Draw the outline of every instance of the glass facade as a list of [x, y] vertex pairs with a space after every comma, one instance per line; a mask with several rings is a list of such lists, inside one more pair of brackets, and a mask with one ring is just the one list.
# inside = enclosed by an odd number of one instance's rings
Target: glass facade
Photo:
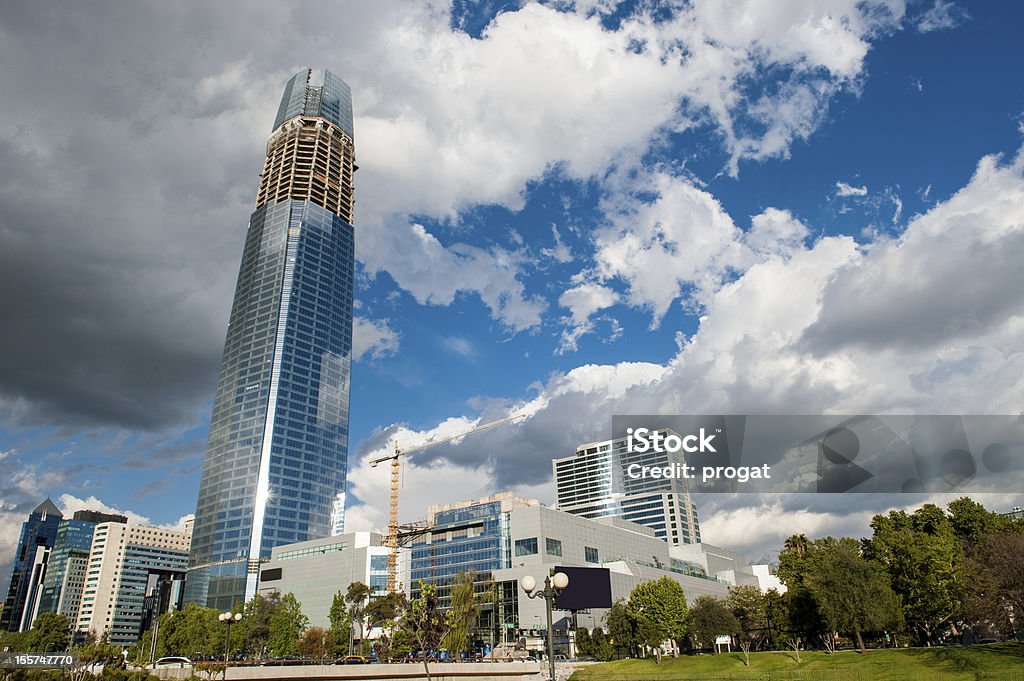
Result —
[[84, 569], [90, 551], [93, 533], [96, 523], [84, 520], [73, 519], [60, 521], [57, 531], [54, 547], [51, 553], [41, 591], [38, 612], [56, 612], [67, 615], [73, 620], [76, 616], [84, 582]]
[[432, 530], [413, 544], [410, 550], [410, 562], [411, 590], [414, 598], [418, 593], [420, 581], [436, 584], [442, 607], [447, 607], [451, 587], [460, 572], [475, 572], [478, 590], [483, 591], [492, 571], [511, 566], [509, 547], [508, 514], [501, 511], [501, 502], [493, 502], [435, 513]]
[[31, 611], [26, 618], [26, 608], [34, 606], [32, 590], [38, 587], [39, 566], [39, 552], [53, 547], [62, 514], [49, 498], [47, 499], [32, 512], [22, 528], [14, 559], [6, 600], [0, 614], [0, 628], [10, 631], [27, 630], [31, 623]]
[[251, 215], [231, 312], [196, 512], [186, 599], [224, 610], [255, 593], [259, 562], [269, 558], [273, 546], [327, 536], [343, 524], [335, 504], [346, 483], [354, 269], [354, 231], [351, 220], [354, 154], [351, 136], [351, 99], [347, 85], [327, 71], [324, 86], [308, 86], [309, 70], [295, 75], [287, 84], [267, 152], [258, 205]]

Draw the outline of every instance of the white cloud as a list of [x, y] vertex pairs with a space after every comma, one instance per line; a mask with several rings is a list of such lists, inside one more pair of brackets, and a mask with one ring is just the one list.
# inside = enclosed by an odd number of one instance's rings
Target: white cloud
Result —
[[916, 29], [922, 33], [955, 28], [970, 18], [966, 10], [952, 2], [945, 0], [936, 0], [933, 6], [917, 20]]
[[856, 196], [861, 197], [867, 195], [868, 191], [866, 186], [857, 187], [841, 181], [837, 181], [836, 184], [836, 196], [843, 197]]
[[461, 336], [449, 336], [441, 339], [441, 346], [449, 352], [465, 359], [472, 359], [477, 355], [477, 351], [471, 340]]
[[153, 525], [151, 518], [129, 510], [122, 510], [107, 504], [93, 495], [83, 499], [67, 493], [62, 495], [55, 501], [66, 517], [70, 517], [75, 511], [88, 510], [127, 516], [129, 525]]
[[400, 345], [400, 335], [390, 327], [389, 319], [371, 320], [357, 315], [353, 320], [353, 340], [352, 357], [356, 362], [368, 354], [374, 360], [397, 353]]
[[[991, 157], [982, 159], [972, 180], [954, 196], [911, 221], [898, 242], [881, 237], [864, 248], [847, 236], [826, 236], [805, 245], [806, 228], [787, 213], [773, 208], [755, 219], [752, 234], [772, 234], [786, 249], [753, 262], [734, 280], [708, 291], [698, 331], [682, 344], [677, 355], [665, 364], [623, 362], [615, 365], [586, 365], [549, 379], [532, 398], [511, 408], [529, 416], [524, 423], [481, 434], [459, 446], [432, 453], [471, 472], [486, 470], [497, 487], [538, 484], [550, 479], [550, 458], [572, 452], [576, 444], [606, 438], [612, 414], [721, 413], [778, 414], [796, 413], [1011, 414], [1020, 412], [1019, 396], [1024, 393], [1024, 304], [1016, 270], [1024, 259], [1024, 159], [1024, 153], [1006, 165]], [[845, 509], [810, 515], [776, 511], [769, 502], [758, 518], [772, 517], [772, 526], [789, 529], [798, 520], [802, 531], [812, 533], [854, 533], [853, 524], [864, 524], [870, 513], [851, 514]], [[708, 542], [748, 545], [755, 539], [735, 527], [755, 517], [750, 510], [703, 518]], [[901, 497], [880, 497], [871, 511], [900, 503]], [[382, 499], [360, 495], [366, 503], [382, 505]], [[720, 219], [730, 232], [731, 221]]]

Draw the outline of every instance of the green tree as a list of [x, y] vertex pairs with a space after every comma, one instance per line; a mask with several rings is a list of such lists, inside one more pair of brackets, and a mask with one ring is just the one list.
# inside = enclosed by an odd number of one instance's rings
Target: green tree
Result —
[[962, 497], [951, 502], [947, 506], [951, 525], [954, 533], [961, 542], [967, 547], [983, 543], [988, 536], [1010, 530], [1011, 521], [1002, 515], [988, 511], [983, 505], [967, 497]]
[[475, 575], [472, 571], [468, 573], [459, 572], [451, 592], [451, 606], [445, 613], [447, 631], [441, 645], [450, 653], [457, 655], [469, 648], [470, 636], [474, 627], [479, 610], [474, 589]]
[[614, 655], [614, 649], [608, 637], [601, 627], [595, 627], [590, 636], [590, 642], [591, 654], [596, 658], [601, 661], [611, 660]]
[[729, 588], [727, 604], [739, 624], [739, 634], [741, 638], [751, 643], [756, 651], [768, 638], [767, 613], [767, 599], [757, 586], [751, 585], [743, 585]]
[[160, 625], [159, 644], [163, 654], [187, 656], [187, 657], [223, 655], [224, 625], [218, 620], [219, 612], [215, 609], [202, 607], [195, 603], [189, 603], [182, 610], [161, 616]]
[[274, 590], [265, 596], [258, 593], [244, 605], [239, 638], [243, 648], [258, 658], [266, 658], [271, 634], [271, 620], [275, 612], [282, 606], [282, 596]]
[[637, 643], [636, 639], [635, 624], [628, 613], [626, 602], [619, 598], [605, 614], [604, 619], [610, 644], [615, 654], [628, 656], [632, 654], [634, 647]]
[[344, 598], [349, 607], [348, 612], [351, 623], [349, 645], [349, 654], [354, 654], [354, 644], [356, 627], [358, 627], [358, 637], [360, 641], [360, 650], [362, 650], [363, 640], [367, 636], [365, 631], [366, 625], [365, 616], [366, 608], [371, 592], [370, 588], [366, 584], [357, 581], [349, 584]]
[[905, 623], [911, 627], [919, 643], [931, 645], [940, 629], [948, 624], [954, 628], [964, 613], [965, 594], [961, 579], [963, 557], [951, 521], [938, 507], [927, 503], [910, 515], [903, 511], [892, 511], [887, 515], [876, 515], [872, 521], [873, 536], [864, 542], [864, 556], [884, 566], [890, 578], [891, 588], [901, 598]]
[[267, 644], [269, 656], [294, 656], [299, 653], [297, 643], [308, 625], [308, 618], [302, 613], [301, 605], [292, 592], [282, 596], [280, 607], [270, 616], [270, 637]]
[[660, 644], [669, 639], [677, 640], [685, 636], [687, 608], [685, 594], [679, 583], [664, 575], [657, 580], [644, 582], [634, 587], [626, 606], [628, 615], [635, 623], [635, 630], [642, 643], [655, 651], [656, 658], [660, 663]]
[[335, 645], [333, 652], [335, 654], [341, 654], [341, 645], [345, 645], [347, 651], [350, 642], [352, 631], [352, 621], [345, 600], [345, 595], [342, 591], [338, 591], [333, 598], [329, 614], [330, 631]]
[[692, 604], [687, 614], [686, 625], [693, 640], [694, 648], [702, 648], [713, 647], [717, 636], [724, 635], [734, 635], [740, 633], [740, 625], [727, 604], [724, 600], [708, 596], [699, 596]]
[[591, 641], [590, 632], [584, 627], [578, 627], [575, 631], [575, 644], [578, 655], [594, 655]]
[[831, 632], [835, 631], [854, 636], [860, 650], [865, 650], [863, 634], [901, 627], [901, 617], [899, 601], [889, 585], [888, 576], [880, 566], [862, 558], [858, 541], [848, 538], [842, 538], [821, 551], [806, 585], [814, 595], [823, 618]]
[[446, 618], [440, 608], [435, 585], [419, 580], [420, 592], [418, 597], [412, 600], [406, 616], [403, 621], [403, 630], [410, 638], [416, 642], [417, 648], [423, 658], [425, 673], [429, 681], [431, 677], [428, 663], [430, 658], [436, 655], [446, 632]]
[[366, 608], [367, 621], [371, 627], [383, 629], [382, 634], [375, 642], [375, 649], [380, 659], [388, 659], [396, 655], [395, 644], [395, 631], [400, 618], [408, 608], [408, 603], [404, 593], [392, 592], [371, 601]]
[[52, 612], [44, 612], [36, 617], [26, 639], [27, 649], [33, 652], [50, 652], [63, 651], [68, 647], [70, 623], [66, 616]]
[[1007, 638], [1017, 638], [1024, 630], [1024, 626], [1019, 615], [1024, 612], [1024, 541], [1024, 534], [1010, 531], [988, 536], [967, 561], [966, 568], [972, 576], [968, 592], [969, 613], [976, 628], [984, 635], [998, 634]]

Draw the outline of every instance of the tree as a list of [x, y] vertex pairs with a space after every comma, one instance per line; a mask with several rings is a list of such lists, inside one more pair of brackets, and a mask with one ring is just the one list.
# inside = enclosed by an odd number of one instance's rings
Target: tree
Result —
[[338, 591], [333, 598], [329, 614], [330, 630], [335, 646], [333, 651], [335, 654], [340, 653], [339, 647], [345, 642], [344, 645], [348, 646], [351, 640], [352, 628], [352, 621], [345, 600], [345, 595], [342, 591]]
[[349, 606], [348, 613], [353, 626], [350, 629], [349, 654], [354, 654], [354, 646], [355, 626], [358, 626], [360, 645], [362, 650], [362, 642], [365, 637], [365, 613], [371, 590], [366, 584], [357, 581], [350, 584], [346, 590], [345, 601]]
[[281, 606], [282, 599], [280, 593], [273, 591], [265, 596], [258, 593], [244, 605], [240, 639], [242, 647], [260, 658], [266, 657], [271, 633], [271, 620], [273, 615]]
[[860, 651], [864, 649], [863, 633], [898, 628], [902, 622], [898, 599], [889, 585], [888, 576], [880, 566], [863, 558], [857, 541], [849, 538], [843, 538], [823, 549], [807, 579], [807, 585], [817, 601], [820, 612], [829, 629], [828, 636], [834, 631], [855, 636]]
[[635, 630], [642, 643], [655, 651], [656, 658], [660, 663], [660, 644], [669, 639], [677, 640], [685, 636], [687, 608], [685, 594], [680, 584], [666, 575], [656, 580], [644, 582], [634, 587], [626, 606], [627, 614], [635, 623]]
[[604, 661], [611, 660], [614, 654], [614, 650], [607, 636], [601, 627], [595, 627], [590, 636], [590, 642], [591, 654], [599, 660]]
[[431, 677], [428, 662], [430, 658], [436, 655], [446, 632], [445, 625], [445, 617], [440, 609], [435, 585], [419, 580], [420, 592], [418, 597], [413, 599], [403, 623], [403, 629], [417, 643], [419, 652], [423, 657], [425, 673], [429, 681]]
[[399, 619], [409, 606], [404, 593], [391, 592], [370, 602], [366, 609], [367, 621], [371, 627], [383, 629], [383, 634], [374, 642], [378, 657], [382, 659], [387, 659], [395, 655], [395, 630]]
[[977, 628], [1015, 638], [1022, 630], [1020, 613], [1024, 613], [1024, 543], [1024, 534], [1010, 531], [988, 536], [967, 562], [966, 567], [972, 577], [969, 590], [969, 613]]
[[739, 626], [739, 633], [742, 640], [751, 643], [756, 651], [768, 637], [767, 601], [765, 596], [756, 585], [743, 585], [730, 588], [727, 599], [727, 603]]
[[947, 624], [954, 627], [964, 613], [965, 592], [961, 580], [962, 554], [950, 519], [938, 507], [927, 503], [910, 515], [903, 511], [892, 511], [886, 516], [876, 515], [872, 521], [873, 536], [863, 544], [865, 557], [882, 565], [889, 575], [892, 589], [902, 601], [904, 619], [914, 632], [919, 643], [931, 645], [940, 629]]
[[36, 617], [26, 639], [27, 650], [34, 652], [53, 652], [62, 651], [67, 648], [69, 637], [70, 622], [66, 616], [52, 612], [44, 612]]
[[292, 592], [281, 597], [280, 607], [270, 616], [270, 637], [267, 644], [268, 652], [271, 656], [294, 656], [299, 653], [297, 643], [308, 625], [308, 618], [302, 613], [301, 606]]
[[446, 632], [441, 645], [450, 653], [458, 654], [469, 648], [470, 636], [474, 626], [479, 609], [475, 595], [474, 586], [475, 576], [473, 572], [465, 573], [459, 572], [451, 592], [451, 606], [445, 614], [446, 620]]
[[215, 656], [222, 655], [224, 651], [224, 625], [218, 620], [219, 612], [215, 609], [202, 607], [195, 603], [189, 603], [180, 611], [168, 613], [160, 617], [160, 640], [158, 644], [162, 653], [192, 657], [197, 656]]
[[578, 627], [575, 631], [575, 644], [578, 655], [592, 655], [594, 654], [589, 631], [584, 627]]
[[606, 613], [603, 620], [607, 628], [609, 642], [614, 654], [623, 655], [631, 655], [633, 648], [636, 643], [635, 626], [628, 613], [626, 604], [623, 599], [618, 599]]
[[694, 643], [694, 648], [704, 648], [714, 645], [716, 637], [722, 635], [734, 635], [740, 633], [740, 625], [724, 600], [708, 596], [700, 596], [692, 603], [686, 618], [686, 624]]
[[988, 536], [1007, 531], [1011, 528], [1011, 521], [1002, 515], [988, 511], [983, 505], [967, 497], [962, 497], [951, 502], [947, 506], [951, 525], [954, 533], [961, 542], [967, 547], [983, 543]]
[[299, 653], [306, 658], [323, 660], [330, 653], [334, 651], [335, 644], [332, 632], [328, 629], [320, 627], [311, 627], [306, 629], [297, 643], [297, 648]]

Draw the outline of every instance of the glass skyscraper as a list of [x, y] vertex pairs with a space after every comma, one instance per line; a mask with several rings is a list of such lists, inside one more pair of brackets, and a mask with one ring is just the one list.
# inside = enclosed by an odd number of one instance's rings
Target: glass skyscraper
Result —
[[322, 85], [311, 85], [312, 71], [306, 68], [287, 82], [269, 141], [255, 207], [250, 220], [228, 328], [198, 500], [185, 599], [225, 610], [255, 593], [259, 564], [278, 545], [341, 533], [347, 462], [354, 266], [353, 191], [355, 164], [350, 86], [328, 71]]

